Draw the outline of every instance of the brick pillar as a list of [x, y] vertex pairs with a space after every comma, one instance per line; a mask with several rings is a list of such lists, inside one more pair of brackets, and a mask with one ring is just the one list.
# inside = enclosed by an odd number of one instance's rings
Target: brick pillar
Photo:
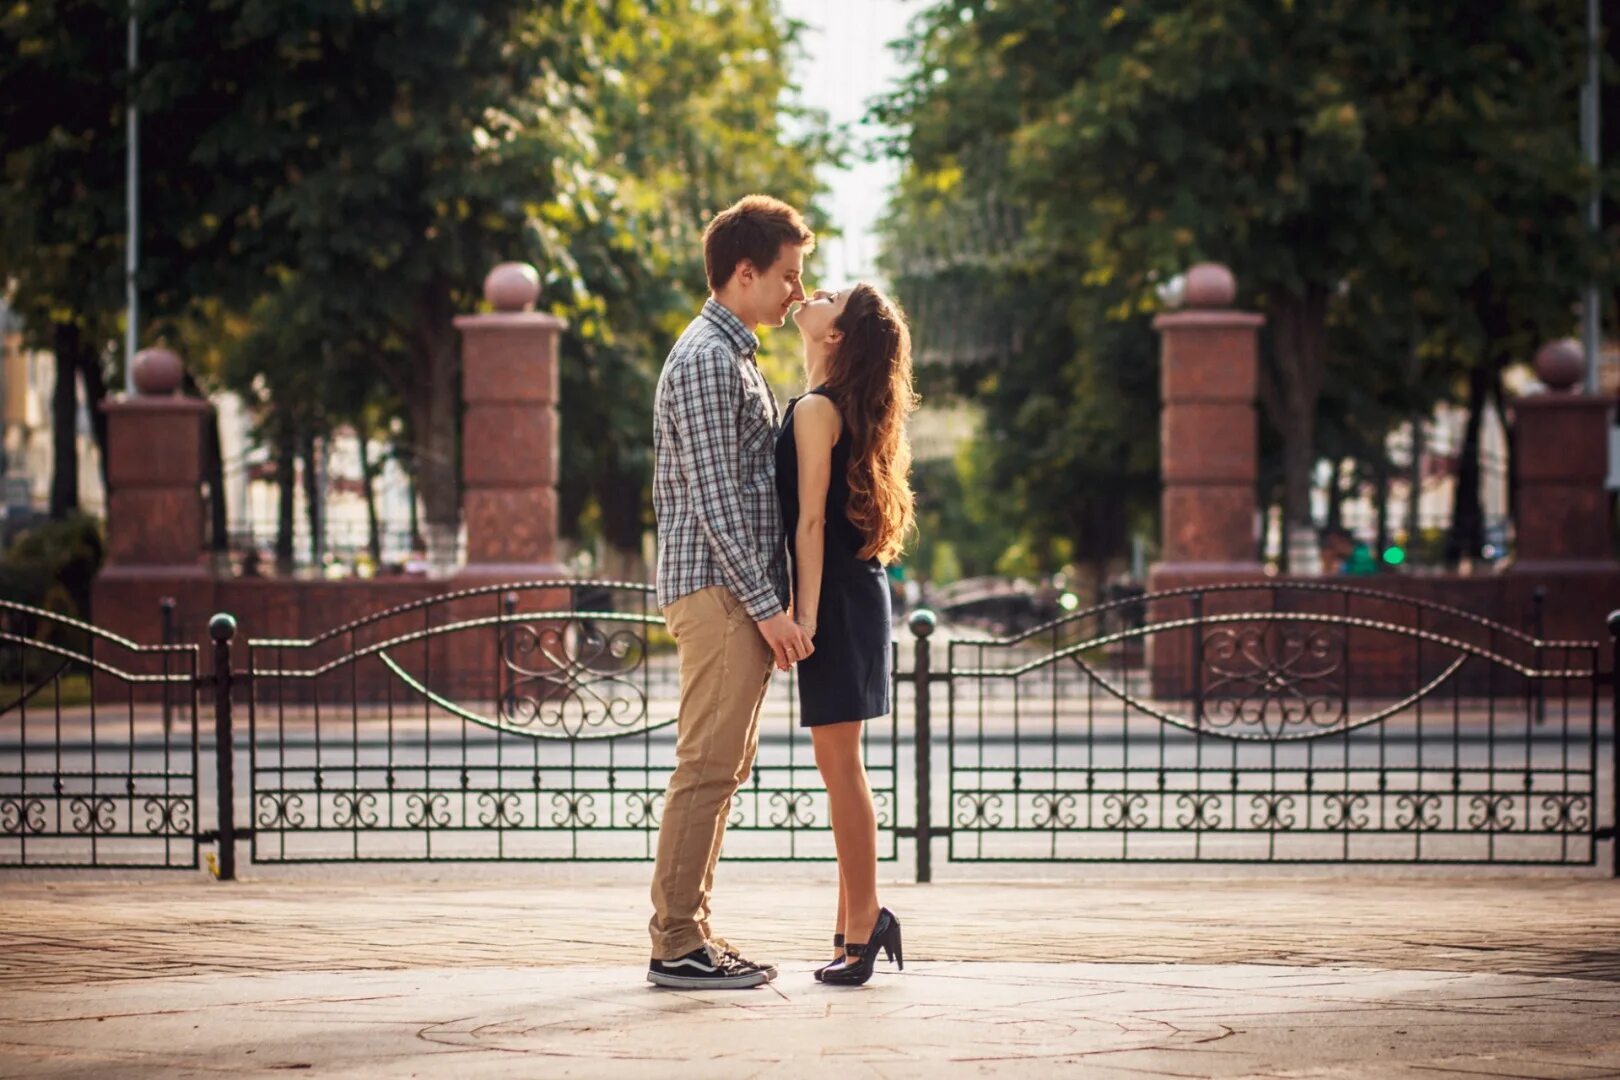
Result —
[[1159, 316], [1153, 324], [1161, 336], [1161, 415], [1162, 529], [1161, 561], [1153, 568], [1153, 576], [1257, 573], [1257, 424], [1254, 404], [1257, 384], [1257, 335], [1263, 316], [1230, 309], [1236, 284], [1226, 267], [1202, 263], [1187, 272], [1184, 310]]
[[1547, 638], [1599, 639], [1604, 627], [1585, 615], [1591, 597], [1620, 596], [1620, 567], [1613, 555], [1608, 493], [1605, 486], [1613, 402], [1608, 398], [1586, 394], [1579, 388], [1584, 365], [1580, 345], [1572, 340], [1546, 344], [1535, 357], [1535, 369], [1546, 390], [1519, 398], [1512, 407], [1515, 436], [1515, 548], [1505, 572], [1509, 589], [1509, 615], [1530, 611], [1530, 595], [1536, 587], [1544, 588]]
[[564, 569], [556, 563], [558, 440], [558, 392], [557, 347], [564, 320], [532, 310], [539, 293], [539, 274], [528, 264], [504, 263], [492, 270], [485, 282], [485, 295], [494, 313], [456, 317], [455, 324], [462, 335], [463, 396], [465, 404], [462, 455], [463, 507], [467, 530], [467, 562], [457, 577], [476, 584], [563, 576]]
[[[1157, 317], [1154, 324], [1161, 337], [1161, 559], [1149, 569], [1149, 592], [1262, 579], [1265, 574], [1258, 560], [1258, 518], [1256, 500], [1258, 433], [1255, 406], [1258, 371], [1258, 332], [1263, 316], [1231, 309], [1237, 288], [1230, 270], [1218, 264], [1199, 264], [1186, 271], [1183, 309]], [[1153, 635], [1145, 642], [1154, 695], [1171, 698], [1188, 694], [1193, 684], [1193, 632], [1175, 632]], [[1148, 616], [1153, 623], [1188, 618], [1196, 610], [1188, 598], [1151, 604]], [[1204, 614], [1213, 614], [1232, 604], [1252, 606], [1256, 598], [1251, 593], [1240, 597], [1212, 597], [1202, 604]]]
[[136, 357], [137, 396], [112, 400], [102, 405], [108, 420], [108, 455], [107, 566], [188, 575], [204, 573], [202, 482], [202, 424], [210, 409], [205, 402], [178, 395], [182, 363], [173, 352], [153, 348]]
[[1613, 567], [1606, 480], [1612, 401], [1579, 391], [1582, 361], [1579, 346], [1570, 340], [1548, 344], [1536, 355], [1535, 368], [1546, 389], [1514, 402], [1517, 489], [1515, 511], [1516, 542], [1513, 569], [1519, 572], [1567, 569], [1584, 563]]
[[[181, 624], [207, 618], [214, 604], [215, 587], [204, 545], [204, 511], [201, 493], [203, 422], [211, 414], [208, 403], [178, 395], [183, 368], [179, 357], [166, 349], [148, 349], [136, 355], [134, 366], [135, 396], [109, 400], [102, 405], [108, 421], [106, 558], [92, 588], [92, 617], [96, 625], [145, 645], [160, 642], [162, 600], [173, 597]], [[127, 670], [155, 670], [156, 660], [126, 656], [106, 660]]]

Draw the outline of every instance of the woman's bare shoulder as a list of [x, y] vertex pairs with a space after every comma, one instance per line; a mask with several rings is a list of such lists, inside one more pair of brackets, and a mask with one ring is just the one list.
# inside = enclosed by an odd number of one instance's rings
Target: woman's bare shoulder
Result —
[[836, 433], [841, 428], [841, 417], [837, 407], [831, 399], [822, 394], [810, 393], [800, 399], [795, 407], [795, 419], [801, 423], [823, 430]]

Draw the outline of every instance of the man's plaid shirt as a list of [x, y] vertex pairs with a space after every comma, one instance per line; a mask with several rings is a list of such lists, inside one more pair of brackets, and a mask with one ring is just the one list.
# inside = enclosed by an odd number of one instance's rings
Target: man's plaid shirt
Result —
[[776, 400], [756, 364], [757, 338], [729, 309], [710, 298], [673, 347], [658, 381], [654, 409], [654, 504], [658, 542], [656, 572], [657, 602], [661, 608], [706, 586], [726, 586], [757, 622], [786, 609], [789, 594], [784, 532], [775, 485], [774, 444], [779, 422]]

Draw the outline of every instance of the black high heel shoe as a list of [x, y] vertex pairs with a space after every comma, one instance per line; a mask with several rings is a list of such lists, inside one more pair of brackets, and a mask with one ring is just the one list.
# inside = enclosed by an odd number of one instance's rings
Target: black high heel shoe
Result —
[[[816, 981], [823, 981], [824, 973], [829, 969], [845, 963], [845, 958], [842, 954], [814, 971], [813, 974]], [[833, 943], [835, 948], [842, 949], [845, 945], [845, 934], [834, 934]]]
[[890, 961], [896, 963], [899, 970], [904, 970], [900, 923], [889, 909], [881, 908], [870, 939], [865, 945], [848, 944], [845, 948], [848, 959], [843, 965], [823, 970], [822, 981], [829, 985], [859, 986], [869, 980], [873, 973], [877, 955], [880, 948], [886, 953]]

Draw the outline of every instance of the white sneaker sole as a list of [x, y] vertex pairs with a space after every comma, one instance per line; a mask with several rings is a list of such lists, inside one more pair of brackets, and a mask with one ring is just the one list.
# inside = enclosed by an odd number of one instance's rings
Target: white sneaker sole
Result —
[[769, 976], [762, 970], [734, 976], [681, 976], [654, 972], [649, 970], [647, 974], [647, 980], [659, 986], [673, 989], [735, 989], [750, 988], [761, 985], [769, 981]]

